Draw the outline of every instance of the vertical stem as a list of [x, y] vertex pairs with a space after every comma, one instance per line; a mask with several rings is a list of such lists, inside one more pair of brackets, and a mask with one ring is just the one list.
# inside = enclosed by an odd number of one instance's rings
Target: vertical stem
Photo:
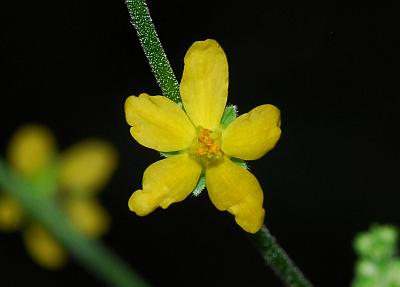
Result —
[[265, 261], [267, 265], [271, 267], [275, 273], [281, 280], [286, 286], [293, 287], [312, 287], [312, 284], [306, 279], [302, 273], [279, 244], [276, 240], [271, 234], [265, 225], [264, 225], [260, 231], [254, 235], [252, 237], [257, 247]]
[[145, 0], [126, 0], [126, 4], [133, 24], [137, 32], [142, 47], [151, 67], [153, 73], [162, 91], [163, 95], [177, 103], [180, 102], [179, 84], [172, 69], [161, 44], [154, 26]]

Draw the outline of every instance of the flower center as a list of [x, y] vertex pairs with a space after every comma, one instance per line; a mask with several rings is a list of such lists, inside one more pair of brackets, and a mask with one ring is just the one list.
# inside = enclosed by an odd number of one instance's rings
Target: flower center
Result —
[[222, 154], [223, 154], [220, 147], [220, 132], [213, 132], [203, 127], [199, 127], [197, 133], [198, 135], [196, 140], [193, 145], [192, 153], [198, 158], [202, 161], [203, 165], [207, 166], [211, 163], [221, 158]]

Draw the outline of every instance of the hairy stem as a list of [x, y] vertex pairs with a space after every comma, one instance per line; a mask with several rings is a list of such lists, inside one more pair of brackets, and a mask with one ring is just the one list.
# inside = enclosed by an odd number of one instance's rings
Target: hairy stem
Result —
[[153, 23], [145, 0], [126, 0], [126, 4], [133, 24], [137, 32], [139, 39], [157, 82], [162, 91], [163, 95], [177, 103], [180, 102], [179, 84], [172, 69], [159, 39]]
[[312, 284], [307, 280], [299, 269], [289, 257], [285, 251], [271, 234], [265, 225], [264, 225], [259, 232], [252, 236], [255, 244], [261, 254], [267, 265], [271, 267], [275, 273], [281, 280], [286, 286], [293, 287], [312, 287]]

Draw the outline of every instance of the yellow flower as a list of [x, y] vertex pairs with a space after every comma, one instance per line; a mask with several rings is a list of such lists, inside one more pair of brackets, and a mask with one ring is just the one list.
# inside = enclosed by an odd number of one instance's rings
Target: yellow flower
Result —
[[264, 221], [263, 192], [256, 178], [247, 170], [232, 161], [236, 159], [253, 160], [260, 158], [275, 146], [280, 136], [280, 111], [272, 105], [262, 105], [240, 116], [227, 126], [220, 124], [226, 106], [228, 90], [228, 65], [225, 53], [215, 40], [196, 41], [189, 49], [184, 60], [184, 68], [180, 89], [183, 107], [162, 96], [150, 96], [146, 94], [131, 96], [126, 100], [125, 107], [126, 120], [131, 127], [130, 131], [135, 140], [144, 146], [162, 152], [178, 152], [174, 156], [155, 162], [146, 169], [143, 176], [143, 189], [134, 192], [129, 201], [129, 208], [140, 216], [145, 216], [158, 207], [166, 208], [172, 203], [182, 201], [193, 191], [200, 177], [204, 174], [209, 197], [217, 209], [233, 214], [237, 223], [247, 232], [254, 233], [260, 229]]
[[[88, 236], [94, 238], [103, 234], [109, 228], [109, 218], [108, 214], [96, 199], [95, 194], [108, 180], [116, 167], [117, 156], [113, 147], [107, 143], [99, 140], [87, 140], [74, 145], [61, 154], [57, 155], [55, 139], [49, 130], [39, 125], [26, 125], [17, 130], [10, 142], [7, 152], [7, 156], [11, 166], [18, 174], [31, 184], [35, 185], [40, 192], [42, 196], [50, 196], [64, 212], [76, 229]], [[35, 261], [46, 268], [55, 269], [63, 266], [66, 261], [66, 252], [54, 237], [38, 223], [30, 221], [24, 213], [23, 209], [16, 200], [5, 194], [0, 194], [0, 230], [11, 231], [19, 229], [23, 229], [23, 237], [27, 250]]]

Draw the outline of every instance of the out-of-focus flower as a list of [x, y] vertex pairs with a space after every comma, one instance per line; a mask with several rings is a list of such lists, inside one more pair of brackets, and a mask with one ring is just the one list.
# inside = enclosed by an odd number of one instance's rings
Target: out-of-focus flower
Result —
[[397, 255], [398, 233], [396, 227], [389, 225], [373, 225], [369, 231], [360, 233], [356, 237], [354, 241], [354, 248], [359, 257], [355, 269], [355, 276], [351, 287], [400, 287], [400, 259]]
[[255, 233], [260, 229], [264, 219], [263, 192], [256, 178], [246, 169], [235, 163], [236, 159], [247, 160], [254, 160], [263, 156], [275, 146], [281, 134], [279, 109], [272, 105], [261, 105], [235, 119], [235, 113], [231, 121], [223, 121], [228, 92], [228, 65], [225, 53], [215, 40], [196, 41], [189, 49], [184, 60], [185, 64], [180, 89], [183, 107], [162, 96], [151, 96], [144, 94], [129, 97], [125, 104], [126, 120], [131, 127], [130, 131], [135, 140], [144, 146], [163, 153], [174, 152], [174, 155], [150, 165], [144, 172], [143, 181], [143, 189], [134, 192], [129, 201], [129, 208], [140, 216], [147, 215], [158, 207], [166, 208], [172, 203], [182, 201], [194, 190], [200, 178], [205, 175], [205, 182], [210, 199], [219, 210], [226, 210], [235, 216], [236, 221], [246, 232]]
[[[63, 153], [58, 154], [54, 137], [48, 129], [40, 125], [26, 125], [17, 130], [9, 144], [7, 152], [7, 158], [12, 168], [26, 181], [35, 186], [40, 195], [51, 197], [65, 213], [76, 229], [88, 236], [94, 238], [101, 236], [109, 227], [110, 222], [109, 215], [96, 198], [96, 194], [108, 181], [116, 167], [117, 161], [117, 153], [109, 143], [99, 140], [87, 140], [72, 146]], [[53, 236], [37, 222], [31, 221], [24, 213], [23, 209], [16, 200], [3, 193], [0, 197], [0, 230], [7, 231], [22, 230], [24, 242], [29, 253], [36, 262], [45, 267], [55, 269], [63, 266], [67, 259], [66, 252]]]

